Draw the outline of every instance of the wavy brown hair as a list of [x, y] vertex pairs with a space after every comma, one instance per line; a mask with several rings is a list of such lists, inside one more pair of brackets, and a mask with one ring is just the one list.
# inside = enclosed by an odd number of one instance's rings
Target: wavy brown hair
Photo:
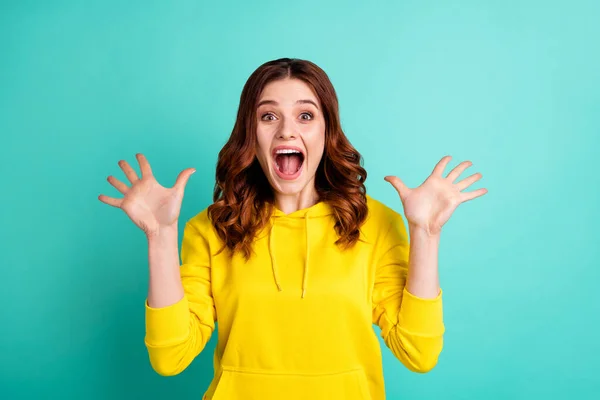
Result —
[[274, 193], [256, 157], [257, 131], [256, 113], [258, 101], [265, 86], [272, 81], [288, 78], [300, 79], [313, 89], [322, 105], [325, 121], [325, 140], [324, 153], [316, 172], [315, 185], [320, 201], [324, 201], [332, 208], [335, 219], [335, 229], [339, 237], [335, 244], [346, 248], [355, 244], [361, 235], [359, 229], [368, 214], [365, 183], [368, 174], [362, 166], [362, 156], [350, 143], [341, 128], [337, 95], [326, 73], [314, 63], [302, 59], [281, 58], [263, 64], [253, 72], [243, 87], [236, 120], [230, 137], [219, 153], [216, 170], [216, 180], [213, 197], [214, 203], [208, 207], [208, 215], [218, 235], [224, 243], [224, 247], [234, 252], [241, 251], [247, 260], [251, 256], [254, 236], [268, 223], [274, 204]]

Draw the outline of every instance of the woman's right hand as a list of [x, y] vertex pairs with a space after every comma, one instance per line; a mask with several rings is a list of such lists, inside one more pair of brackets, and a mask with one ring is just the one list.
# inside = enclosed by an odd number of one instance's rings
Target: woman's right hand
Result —
[[178, 220], [185, 187], [190, 176], [196, 171], [192, 167], [182, 171], [177, 178], [175, 185], [171, 188], [166, 188], [160, 185], [153, 176], [151, 168], [146, 158], [140, 153], [135, 155], [139, 163], [142, 176], [141, 180], [131, 166], [124, 160], [119, 161], [119, 165], [132, 185], [130, 186], [109, 175], [107, 181], [125, 196], [121, 199], [101, 195], [97, 198], [102, 202], [123, 210], [132, 221], [148, 236], [158, 233], [162, 228], [174, 225]]

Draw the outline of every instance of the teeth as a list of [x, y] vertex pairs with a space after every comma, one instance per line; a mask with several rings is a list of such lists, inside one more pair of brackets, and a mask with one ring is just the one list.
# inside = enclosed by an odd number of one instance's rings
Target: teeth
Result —
[[291, 149], [281, 149], [276, 151], [276, 154], [300, 154], [301, 152], [297, 150]]

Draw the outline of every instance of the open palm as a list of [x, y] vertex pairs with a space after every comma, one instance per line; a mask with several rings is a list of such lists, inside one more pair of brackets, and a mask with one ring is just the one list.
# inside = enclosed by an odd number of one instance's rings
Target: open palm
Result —
[[177, 222], [179, 215], [186, 183], [191, 175], [196, 171], [190, 167], [179, 174], [175, 184], [172, 188], [166, 188], [160, 185], [153, 176], [149, 161], [139, 152], [136, 156], [140, 166], [141, 179], [131, 166], [124, 160], [119, 161], [119, 165], [132, 185], [130, 187], [112, 176], [107, 177], [108, 182], [125, 196], [121, 198], [114, 198], [102, 195], [97, 198], [104, 203], [122, 209], [134, 223], [148, 235], [159, 231], [161, 227], [170, 226]]
[[446, 156], [439, 161], [431, 174], [419, 187], [412, 189], [407, 187], [398, 177], [388, 176], [384, 179], [391, 183], [397, 191], [403, 204], [405, 215], [409, 225], [422, 228], [430, 234], [439, 234], [442, 227], [449, 219], [456, 208], [462, 203], [483, 195], [487, 193], [487, 189], [483, 188], [470, 192], [461, 192], [471, 185], [482, 177], [481, 173], [472, 174], [459, 182], [455, 182], [462, 172], [473, 164], [469, 161], [463, 161], [450, 172], [447, 177], [443, 177], [443, 172], [452, 157]]

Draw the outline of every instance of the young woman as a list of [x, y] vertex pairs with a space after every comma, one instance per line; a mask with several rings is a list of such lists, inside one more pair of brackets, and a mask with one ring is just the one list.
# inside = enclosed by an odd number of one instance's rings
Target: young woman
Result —
[[472, 163], [463, 161], [444, 178], [443, 173], [451, 157], [444, 157], [422, 185], [410, 190], [396, 176], [385, 177], [398, 192], [408, 224], [408, 231], [400, 214], [366, 194], [364, 183], [367, 175], [361, 164], [361, 157], [341, 130], [336, 92], [324, 71], [309, 61], [285, 58], [265, 63], [252, 74], [243, 88], [236, 122], [229, 140], [219, 154], [213, 204], [184, 223], [180, 266], [178, 250], [178, 218], [185, 186], [194, 169], [183, 170], [172, 188], [161, 187], [153, 177], [149, 163], [142, 154], [137, 154], [141, 179], [127, 162], [119, 161], [131, 187], [109, 175], [108, 181], [125, 196], [121, 200], [101, 195], [98, 200], [123, 210], [147, 235], [149, 246], [149, 290], [146, 305], [146, 343], [152, 367], [162, 376], [181, 373], [204, 348], [218, 322], [218, 341], [214, 356], [214, 379], [202, 398], [216, 400], [255, 399], [266, 400], [385, 399], [380, 346], [372, 324], [378, 325], [387, 347], [410, 371], [427, 372], [435, 366], [443, 345], [442, 293], [438, 280], [438, 246], [442, 226], [459, 204], [487, 193], [486, 189], [462, 192], [482, 176], [478, 173], [457, 182], [457, 178]]

